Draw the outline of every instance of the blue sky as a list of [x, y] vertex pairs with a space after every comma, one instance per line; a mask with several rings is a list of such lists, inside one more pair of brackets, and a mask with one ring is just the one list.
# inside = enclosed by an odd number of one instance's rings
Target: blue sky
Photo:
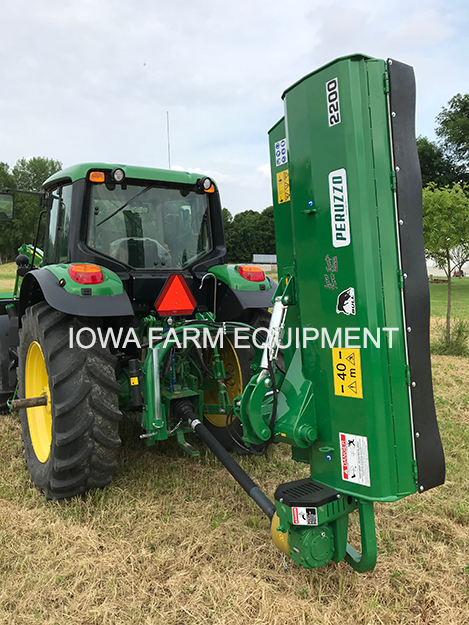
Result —
[[267, 131], [283, 114], [282, 92], [299, 78], [338, 56], [358, 52], [381, 58], [393, 57], [414, 67], [417, 80], [417, 133], [434, 138], [435, 116], [454, 94], [469, 92], [469, 3], [462, 0], [356, 0], [329, 2], [310, 0], [193, 1], [124, 0], [3, 0], [0, 18], [0, 56], [2, 83], [0, 102], [0, 160], [12, 165], [20, 157], [45, 156], [61, 160], [65, 166], [89, 160], [167, 167], [166, 112], [170, 112], [171, 166], [211, 174], [219, 183], [223, 204], [234, 213], [247, 209], [261, 210], [271, 203]]

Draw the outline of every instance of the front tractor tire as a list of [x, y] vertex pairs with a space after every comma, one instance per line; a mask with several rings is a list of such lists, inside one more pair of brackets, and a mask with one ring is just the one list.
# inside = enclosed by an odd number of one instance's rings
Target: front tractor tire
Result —
[[20, 415], [26, 462], [33, 482], [50, 500], [68, 498], [109, 484], [117, 465], [115, 454], [120, 442], [118, 427], [122, 416], [118, 406], [119, 387], [115, 374], [115, 360], [111, 353], [97, 344], [88, 350], [69, 345], [70, 327], [74, 336], [80, 327], [93, 327], [92, 322], [82, 321], [54, 310], [44, 301], [27, 309], [22, 321], [19, 349], [19, 398], [26, 398], [47, 395], [47, 405], [20, 410]]

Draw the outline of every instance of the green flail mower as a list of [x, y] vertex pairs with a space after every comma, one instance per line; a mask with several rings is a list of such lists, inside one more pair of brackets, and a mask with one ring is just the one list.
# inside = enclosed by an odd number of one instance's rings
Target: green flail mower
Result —
[[[359, 572], [373, 569], [377, 555], [373, 502], [391, 502], [444, 483], [444, 458], [434, 409], [429, 350], [429, 297], [422, 231], [421, 183], [414, 128], [415, 88], [412, 68], [402, 63], [355, 55], [338, 59], [300, 80], [284, 92], [285, 115], [269, 132], [279, 282], [277, 286], [257, 267], [227, 264], [219, 194], [214, 180], [187, 173], [92, 162], [64, 169], [47, 180], [40, 198], [46, 238], [20, 249], [14, 293], [2, 294], [0, 317], [1, 408], [19, 409], [27, 464], [34, 484], [51, 500], [70, 497], [108, 484], [116, 467], [119, 427], [124, 412], [139, 422], [148, 446], [173, 436], [190, 455], [198, 454], [185, 436], [194, 430], [270, 519], [273, 543], [299, 565], [309, 569], [345, 559]], [[262, 454], [271, 442], [290, 444], [294, 461], [310, 464], [310, 478], [279, 485], [272, 503], [228, 452]], [[347, 543], [349, 514], [358, 510], [361, 529], [361, 553]], [[15, 191], [0, 195], [0, 219], [12, 219]], [[260, 332], [269, 327], [263, 344]]]

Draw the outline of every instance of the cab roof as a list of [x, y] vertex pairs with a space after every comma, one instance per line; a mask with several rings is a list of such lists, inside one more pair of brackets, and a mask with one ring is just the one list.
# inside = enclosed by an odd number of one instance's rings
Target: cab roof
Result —
[[127, 178], [160, 181], [193, 185], [204, 175], [179, 171], [136, 166], [115, 163], [89, 162], [70, 166], [50, 176], [43, 184], [44, 191], [48, 191], [53, 188], [59, 183], [66, 184], [85, 178], [90, 170], [112, 170], [118, 167], [124, 171]]

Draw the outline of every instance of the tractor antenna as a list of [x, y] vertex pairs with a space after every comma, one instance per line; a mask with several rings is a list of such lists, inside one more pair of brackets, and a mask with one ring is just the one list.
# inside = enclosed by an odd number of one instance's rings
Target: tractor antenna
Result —
[[169, 115], [169, 111], [167, 111], [167, 134], [168, 154], [168, 168], [171, 169], [170, 147], [170, 128]]

